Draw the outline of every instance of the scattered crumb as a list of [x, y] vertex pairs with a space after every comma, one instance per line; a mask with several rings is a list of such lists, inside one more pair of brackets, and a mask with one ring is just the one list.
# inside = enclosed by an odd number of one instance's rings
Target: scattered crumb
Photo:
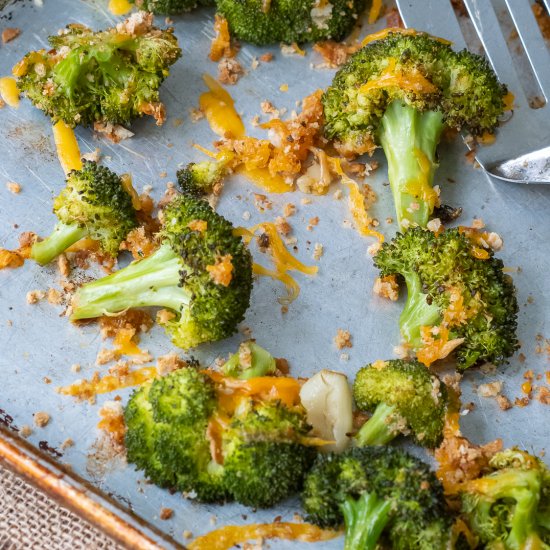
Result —
[[30, 426], [28, 425], [24, 425], [20, 428], [19, 435], [22, 436], [24, 438], [26, 438], [30, 436], [32, 434], [32, 430]]
[[434, 218], [428, 222], [426, 227], [431, 231], [435, 233], [436, 233], [440, 230], [442, 226], [441, 221], [439, 218]]
[[283, 214], [285, 217], [289, 217], [295, 214], [296, 210], [296, 205], [292, 203], [288, 203], [284, 205], [283, 210]]
[[51, 379], [48, 377], [44, 377], [43, 379], [44, 383], [49, 384], [51, 383]]
[[218, 67], [218, 81], [223, 84], [234, 85], [245, 72], [243, 68], [240, 64], [236, 59], [228, 58], [224, 58], [219, 61]]
[[268, 114], [274, 114], [277, 116], [279, 112], [278, 111], [270, 101], [265, 100], [261, 102], [260, 106], [263, 113]]
[[409, 349], [406, 345], [402, 344], [393, 347], [393, 352], [396, 357], [400, 359], [405, 359], [409, 357]]
[[61, 253], [58, 257], [57, 259], [57, 263], [58, 269], [61, 275], [66, 278], [70, 276], [71, 270], [70, 264], [67, 257], [65, 253]]
[[504, 411], [508, 410], [513, 407], [513, 406], [512, 402], [505, 396], [500, 394], [496, 396], [496, 400], [498, 405], [502, 411]]
[[282, 92], [287, 92], [289, 88], [288, 84], [285, 83], [280, 85], [279, 90]]
[[498, 251], [502, 249], [503, 243], [503, 242], [502, 238], [498, 234], [494, 232], [490, 232], [485, 239], [487, 243], [494, 251]]
[[61, 449], [64, 450], [70, 447], [74, 446], [74, 442], [72, 438], [66, 438], [61, 445]]
[[269, 53], [264, 53], [264, 54], [260, 56], [259, 60], [262, 62], [266, 62], [267, 63], [271, 62], [274, 58], [274, 56], [273, 54], [268, 52]]
[[187, 540], [191, 539], [193, 536], [192, 532], [189, 530], [184, 530], [183, 533], [183, 538]]
[[6, 183], [6, 187], [10, 192], [14, 194], [18, 194], [20, 193], [22, 188], [20, 184], [15, 182], [10, 181]]
[[134, 133], [120, 125], [117, 124], [115, 125], [109, 122], [105, 123], [97, 121], [94, 124], [94, 130], [100, 134], [104, 135], [106, 138], [115, 143], [118, 143], [123, 140], [131, 138], [134, 134]]
[[254, 204], [258, 211], [263, 212], [266, 210], [271, 210], [273, 205], [271, 200], [265, 195], [256, 193], [253, 193], [254, 197]]
[[315, 243], [314, 245], [313, 258], [316, 260], [320, 260], [324, 253], [324, 249], [323, 245], [319, 243]]
[[274, 222], [277, 232], [283, 236], [287, 236], [292, 232], [292, 228], [285, 218], [281, 217], [277, 217]]
[[173, 509], [163, 507], [160, 512], [159, 517], [162, 520], [168, 520], [172, 518], [174, 514], [174, 513]]
[[94, 151], [86, 153], [81, 155], [82, 159], [98, 163], [100, 159], [100, 149], [96, 148]]
[[186, 366], [187, 362], [183, 360], [179, 357], [177, 353], [172, 352], [165, 355], [158, 357], [157, 362], [157, 371], [159, 375], [163, 376], [169, 373], [182, 368]]
[[482, 397], [495, 397], [501, 393], [503, 385], [502, 381], [497, 381], [493, 382], [479, 385], [477, 389], [477, 393]]
[[373, 292], [377, 295], [384, 298], [388, 299], [392, 301], [397, 301], [399, 294], [399, 286], [396, 278], [394, 274], [389, 276], [381, 277], [377, 277], [374, 284], [373, 288]]
[[536, 399], [541, 403], [545, 405], [550, 405], [550, 391], [547, 387], [541, 386], [539, 386], [537, 395]]
[[6, 44], [10, 42], [16, 38], [21, 34], [21, 30], [19, 28], [7, 27], [2, 31], [2, 35], [1, 36], [3, 44]]
[[479, 230], [484, 228], [486, 226], [485, 225], [484, 221], [480, 218], [476, 218], [472, 221], [471, 226], [472, 228], [477, 229]]
[[47, 300], [49, 304], [55, 305], [59, 305], [61, 304], [63, 300], [61, 292], [56, 289], [52, 288], [51, 288], [47, 291], [46, 296]]
[[347, 353], [344, 353], [340, 354], [340, 360], [343, 361], [348, 361], [349, 359], [349, 354]]
[[312, 231], [314, 227], [318, 225], [319, 221], [319, 217], [317, 215], [316, 217], [310, 218], [308, 226], [305, 228], [309, 231]]
[[351, 348], [353, 345], [351, 340], [352, 338], [350, 333], [348, 330], [344, 330], [339, 328], [336, 335], [333, 340], [334, 343], [337, 349]]
[[28, 304], [35, 304], [37, 303], [45, 297], [45, 292], [40, 290], [34, 290], [27, 292], [26, 299], [26, 300]]
[[367, 249], [368, 254], [372, 256], [375, 256], [381, 248], [383, 244], [379, 241], [375, 241], [377, 242], [372, 243]]
[[309, 198], [305, 197], [300, 199], [302, 200], [300, 201], [302, 205], [308, 205], [312, 203], [312, 200]]
[[81, 371], [81, 365], [79, 364], [75, 364], [71, 365], [70, 369], [73, 373], [77, 373]]
[[33, 418], [34, 416], [34, 423], [37, 427], [42, 428], [46, 426], [49, 423], [50, 419], [50, 415], [45, 412], [42, 411], [34, 413]]
[[117, 360], [120, 355], [118, 351], [113, 349], [109, 349], [101, 348], [96, 357], [96, 365], [104, 365], [108, 363]]
[[242, 215], [242, 219], [246, 221], [249, 221], [251, 217], [251, 213], [248, 211], [244, 211]]
[[204, 114], [202, 110], [198, 108], [193, 107], [189, 109], [189, 112], [192, 123], [195, 123], [204, 118]]
[[343, 193], [341, 189], [339, 189], [334, 192], [333, 197], [336, 200], [341, 200], [343, 196]]
[[314, 51], [318, 53], [322, 56], [325, 63], [315, 67], [322, 68], [335, 68], [340, 66], [346, 62], [351, 52], [351, 48], [344, 43], [329, 40], [316, 43], [313, 47]]

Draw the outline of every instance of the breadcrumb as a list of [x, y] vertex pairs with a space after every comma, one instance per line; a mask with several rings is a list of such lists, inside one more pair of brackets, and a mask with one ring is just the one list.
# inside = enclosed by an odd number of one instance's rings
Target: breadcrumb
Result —
[[120, 355], [118, 351], [113, 349], [109, 349], [101, 348], [96, 357], [96, 365], [104, 365], [108, 363], [117, 360]]
[[496, 400], [499, 407], [502, 411], [504, 411], [508, 410], [513, 407], [513, 406], [512, 402], [505, 396], [500, 394], [496, 396]]
[[48, 302], [49, 303], [53, 305], [59, 305], [61, 304], [63, 300], [61, 292], [60, 293], [57, 289], [51, 288], [47, 291], [46, 297]]
[[[427, 223], [427, 224], [426, 228], [434, 233], [438, 233], [442, 226], [441, 220], [438, 218], [434, 218]], [[387, 222], [390, 223], [392, 222]]]
[[70, 447], [74, 446], [74, 442], [72, 438], [68, 438], [64, 440], [61, 445], [61, 449], [64, 450]]
[[289, 235], [292, 231], [292, 228], [286, 219], [282, 217], [277, 217], [274, 223], [278, 233], [285, 237]]
[[14, 194], [18, 194], [20, 193], [22, 188], [20, 184], [15, 182], [10, 181], [6, 183], [6, 187], [10, 192]]
[[273, 54], [268, 52], [261, 55], [259, 59], [261, 62], [265, 62], [267, 63], [271, 62], [274, 58], [274, 56]]
[[28, 304], [35, 304], [37, 303], [45, 297], [45, 292], [40, 290], [33, 290], [26, 293], [26, 300]]
[[8, 27], [3, 30], [1, 36], [3, 45], [4, 44], [6, 44], [12, 41], [16, 38], [21, 34], [21, 30], [18, 28]]
[[189, 113], [191, 118], [192, 123], [195, 123], [204, 118], [204, 113], [201, 109], [193, 107], [189, 109]]
[[50, 420], [50, 416], [48, 413], [41, 411], [34, 413], [33, 418], [34, 416], [34, 423], [37, 427], [42, 428], [46, 426], [49, 422]]
[[25, 438], [29, 437], [32, 433], [32, 430], [30, 426], [28, 425], [23, 425], [20, 429], [19, 431], [19, 435], [24, 438]]
[[218, 65], [218, 81], [223, 84], [230, 85], [236, 84], [240, 77], [246, 73], [240, 63], [235, 59], [222, 58]]
[[283, 214], [285, 217], [289, 217], [295, 214], [296, 210], [296, 208], [295, 204], [291, 203], [286, 203], [283, 208]]
[[160, 512], [159, 517], [162, 520], [168, 520], [172, 518], [174, 514], [174, 513], [173, 509], [163, 507]]
[[336, 335], [333, 340], [334, 343], [337, 349], [351, 348], [353, 345], [351, 340], [352, 338], [350, 332], [347, 330], [341, 329], [339, 328]]
[[392, 301], [397, 301], [399, 294], [399, 286], [395, 275], [390, 275], [383, 277], [377, 277], [374, 284], [373, 288], [373, 292], [377, 295], [384, 298], [388, 299]]
[[71, 268], [67, 257], [65, 253], [61, 253], [58, 257], [57, 259], [57, 263], [58, 269], [62, 277], [68, 278], [71, 272]]
[[158, 357], [157, 362], [157, 371], [159, 375], [164, 376], [169, 373], [183, 368], [187, 365], [186, 361], [180, 358], [178, 354], [174, 352], [172, 352], [165, 355]]
[[319, 243], [315, 243], [314, 245], [313, 258], [316, 260], [320, 260], [324, 253], [324, 249], [323, 245]]
[[482, 397], [495, 397], [501, 393], [503, 385], [502, 381], [497, 381], [493, 382], [479, 385], [477, 389], [477, 393]]

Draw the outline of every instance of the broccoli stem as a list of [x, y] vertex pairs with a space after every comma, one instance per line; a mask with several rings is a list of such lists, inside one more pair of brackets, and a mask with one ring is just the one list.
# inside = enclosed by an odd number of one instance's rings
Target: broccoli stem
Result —
[[358, 446], [377, 445], [384, 445], [388, 443], [396, 437], [398, 432], [394, 427], [395, 422], [393, 417], [395, 414], [395, 407], [381, 402], [376, 408], [374, 413], [369, 419], [361, 428], [355, 437]]
[[35, 242], [31, 250], [31, 256], [35, 261], [41, 265], [46, 265], [72, 245], [87, 235], [86, 229], [81, 227], [76, 223], [68, 225], [58, 221], [52, 233], [44, 240]]
[[399, 323], [402, 336], [412, 347], [416, 349], [422, 347], [422, 340], [420, 330], [422, 326], [434, 326], [439, 324], [441, 319], [440, 310], [438, 306], [427, 303], [427, 295], [422, 292], [422, 287], [420, 279], [417, 273], [412, 272], [404, 274], [408, 294], [405, 306], [401, 314]]
[[421, 112], [398, 101], [394, 101], [389, 106], [382, 117], [379, 129], [379, 139], [388, 161], [388, 175], [393, 195], [398, 221], [401, 228], [407, 228], [408, 224], [403, 225], [403, 220], [408, 220], [409, 224], [416, 224], [422, 227], [426, 226], [435, 205], [435, 195], [432, 189], [434, 174], [437, 167], [436, 150], [444, 125], [441, 113], [431, 111]]
[[190, 296], [181, 286], [181, 273], [184, 269], [181, 259], [168, 244], [163, 244], [157, 251], [145, 259], [136, 261], [109, 276], [84, 286], [79, 290], [75, 297], [75, 306], [71, 320], [97, 317], [107, 313], [117, 313], [129, 308], [148, 306], [156, 306], [169, 308], [179, 313], [186, 306], [190, 303]]
[[346, 530], [344, 550], [374, 550], [377, 546], [378, 540], [389, 520], [390, 505], [390, 501], [379, 499], [375, 494], [363, 493], [359, 499], [347, 498], [341, 506], [345, 522]]

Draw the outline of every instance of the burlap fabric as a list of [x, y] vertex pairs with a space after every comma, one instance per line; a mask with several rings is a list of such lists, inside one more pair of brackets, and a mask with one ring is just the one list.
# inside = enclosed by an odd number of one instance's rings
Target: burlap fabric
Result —
[[51, 499], [44, 493], [30, 485], [23, 479], [0, 465], [0, 550], [62, 550], [97, 549], [122, 550], [121, 546], [116, 543], [91, 525]]

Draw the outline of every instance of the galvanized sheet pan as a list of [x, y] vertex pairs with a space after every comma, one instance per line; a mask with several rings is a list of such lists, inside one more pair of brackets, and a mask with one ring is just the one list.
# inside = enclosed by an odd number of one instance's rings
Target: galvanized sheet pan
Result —
[[[108, 369], [93, 365], [99, 348], [104, 347], [96, 326], [74, 327], [60, 314], [62, 309], [45, 303], [29, 306], [25, 297], [28, 290], [58, 287], [59, 276], [54, 267], [40, 268], [29, 261], [22, 269], [0, 272], [0, 408], [13, 418], [12, 426], [32, 425], [32, 413], [46, 410], [53, 419], [44, 429], [35, 429], [29, 440], [36, 445], [43, 441], [56, 450], [68, 436], [76, 445], [63, 451], [59, 460], [180, 542], [185, 529], [198, 536], [217, 526], [253, 522], [271, 522], [277, 515], [288, 521], [299, 508], [298, 500], [291, 500], [274, 509], [254, 512], [237, 504], [223, 506], [199, 505], [145, 483], [141, 474], [115, 461], [100, 469], [91, 458], [96, 450], [98, 409], [115, 395], [98, 396], [97, 404], [78, 403], [56, 393], [54, 388]], [[253, 337], [277, 356], [289, 359], [293, 375], [308, 376], [322, 368], [337, 369], [352, 375], [368, 361], [390, 357], [399, 338], [397, 320], [404, 301], [390, 303], [373, 295], [372, 287], [376, 274], [366, 247], [372, 243], [350, 228], [346, 200], [336, 201], [332, 196], [312, 197], [311, 204], [302, 205], [300, 193], [270, 196], [274, 208], [261, 213], [254, 207], [254, 192], [262, 192], [246, 181], [235, 176], [226, 186], [218, 209], [237, 224], [246, 225], [275, 219], [288, 201], [297, 204], [297, 214], [290, 220], [298, 241], [298, 258], [311, 264], [314, 244], [322, 243], [325, 253], [319, 262], [319, 274], [314, 278], [297, 275], [302, 293], [284, 315], [276, 298], [285, 293], [279, 284], [263, 277], [255, 283], [251, 306], [244, 325], [252, 328]], [[518, 395], [526, 368], [543, 375], [549, 367], [547, 353], [536, 353], [536, 335], [550, 336], [547, 317], [550, 304], [549, 187], [537, 186], [524, 187], [490, 181], [465, 160], [465, 146], [458, 140], [441, 146], [442, 163], [437, 176], [444, 203], [463, 206], [462, 224], [479, 217], [502, 236], [506, 245], [500, 254], [513, 273], [520, 304], [519, 331], [525, 362], [514, 356], [509, 366], [492, 375], [471, 371], [463, 378], [464, 403], [474, 402], [474, 411], [462, 417], [463, 432], [479, 444], [501, 436], [506, 446], [516, 444], [536, 453], [543, 451], [550, 438], [548, 408], [534, 401], [527, 407], [501, 412], [494, 400], [478, 397], [473, 388], [483, 381], [504, 380], [504, 393], [512, 399]], [[158, 199], [180, 164], [203, 158], [192, 146], [193, 142], [208, 147], [215, 138], [205, 120], [193, 124], [189, 115], [203, 89], [202, 73], [216, 74], [216, 65], [206, 58], [212, 33], [212, 11], [204, 10], [173, 20], [184, 53], [161, 90], [169, 120], [159, 129], [152, 120], [140, 120], [132, 126], [136, 136], [115, 146], [87, 129], [76, 130], [83, 153], [100, 148], [105, 163], [115, 171], [132, 173], [137, 190], [151, 184]], [[16, 247], [18, 234], [25, 229], [46, 235], [55, 222], [50, 202], [63, 186], [63, 174], [57, 159], [49, 120], [24, 99], [18, 111], [6, 107], [0, 111], [0, 247]], [[278, 48], [257, 48], [244, 45], [238, 58], [249, 72], [230, 90], [251, 135], [264, 135], [249, 123], [265, 98], [290, 112], [301, 98], [331, 81], [333, 71], [314, 67], [323, 61], [308, 47], [306, 57], [284, 57]], [[0, 27], [20, 27], [22, 36], [0, 48], [0, 75], [9, 75], [12, 65], [30, 49], [47, 47], [46, 37], [73, 21], [98, 29], [118, 21], [106, 10], [106, 1], [46, 0], [42, 3], [23, 0], [6, 5], [0, 12]], [[391, 236], [397, 227], [383, 221], [394, 213], [381, 155], [382, 166], [369, 181], [380, 197], [374, 209], [385, 235]], [[240, 334], [222, 343], [203, 347], [194, 354], [206, 364], [235, 349], [244, 336]], [[142, 346], [157, 356], [173, 350], [161, 329], [155, 328], [142, 339]], [[349, 329], [354, 339], [348, 360], [342, 360], [332, 341], [338, 328]], [[252, 59], [273, 50], [275, 61], [251, 70]], [[9, 180], [22, 184], [22, 193], [13, 196], [4, 186]], [[161, 507], [175, 509], [172, 520], [159, 520]], [[320, 223], [311, 231], [305, 230], [309, 219], [318, 215]], [[291, 542], [273, 541], [271, 548], [296, 547]], [[340, 548], [341, 540], [316, 545], [320, 548]], [[75, 362], [83, 367], [78, 375], [70, 370]], [[115, 392], [125, 400], [130, 390]], [[281, 84], [287, 83], [289, 92], [278, 91]], [[242, 220], [245, 212], [252, 214], [249, 221]]]

